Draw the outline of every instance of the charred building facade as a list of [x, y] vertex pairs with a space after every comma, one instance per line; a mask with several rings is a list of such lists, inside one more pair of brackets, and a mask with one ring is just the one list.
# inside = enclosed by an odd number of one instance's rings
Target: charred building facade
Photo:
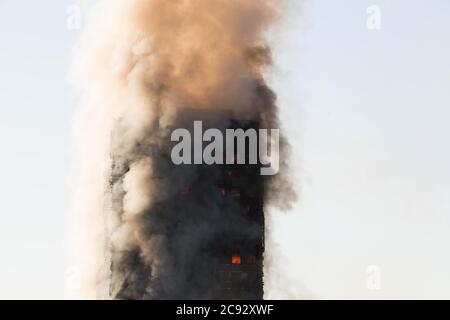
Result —
[[[260, 174], [260, 164], [243, 164], [185, 165], [177, 166], [172, 163], [168, 153], [168, 146], [154, 145], [150, 142], [142, 141], [135, 145], [137, 151], [130, 154], [139, 154], [139, 159], [130, 159], [113, 152], [110, 185], [109, 228], [106, 246], [108, 253], [108, 296], [114, 299], [263, 299], [264, 214], [263, 210], [264, 190], [263, 178]], [[153, 190], [158, 196], [133, 221], [132, 241], [123, 240], [123, 229], [127, 229], [126, 205], [127, 193], [127, 176], [133, 169], [133, 164], [148, 156], [152, 159], [153, 175], [149, 178], [159, 181], [160, 190]], [[257, 121], [230, 121], [224, 129], [260, 129]], [[249, 150], [247, 145], [244, 157], [249, 158]]]
[[[254, 229], [250, 232], [241, 232], [240, 227], [228, 229], [212, 242], [212, 255], [214, 259], [214, 298], [219, 299], [263, 299], [263, 268], [264, 234], [263, 189], [262, 179], [259, 164], [249, 164], [249, 150], [247, 146], [245, 164], [241, 165], [237, 164], [225, 165], [221, 168], [221, 177], [219, 181], [219, 191], [222, 197], [232, 197], [239, 205], [239, 211], [242, 216]], [[231, 126], [232, 129], [258, 129], [258, 125], [255, 121], [247, 123], [234, 121]], [[229, 221], [230, 225], [233, 225], [233, 221]]]

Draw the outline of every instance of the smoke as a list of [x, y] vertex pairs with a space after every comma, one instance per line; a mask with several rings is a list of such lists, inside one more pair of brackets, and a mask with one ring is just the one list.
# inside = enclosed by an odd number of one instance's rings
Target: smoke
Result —
[[[255, 120], [263, 128], [279, 128], [275, 95], [266, 84], [263, 74], [271, 64], [271, 54], [266, 38], [270, 29], [282, 16], [281, 0], [113, 0], [98, 2], [92, 10], [74, 59], [72, 78], [81, 95], [81, 104], [74, 128], [78, 157], [74, 196], [74, 211], [76, 215], [75, 241], [82, 272], [83, 298], [208, 298], [210, 294], [203, 277], [205, 246], [223, 232], [233, 227], [249, 237], [257, 236], [258, 231], [252, 223], [240, 218], [238, 203], [211, 194], [211, 188], [217, 187], [218, 168], [204, 166], [174, 166], [170, 159], [170, 132], [179, 127], [189, 128], [193, 120], [200, 119], [209, 127], [227, 128], [230, 119]], [[277, 177], [264, 179], [265, 206], [288, 208], [295, 195], [286, 179], [286, 164], [282, 163]], [[281, 160], [286, 161], [287, 142], [282, 137]], [[180, 192], [193, 190], [187, 197], [180, 198]], [[191, 270], [194, 256], [196, 273], [185, 270]]]

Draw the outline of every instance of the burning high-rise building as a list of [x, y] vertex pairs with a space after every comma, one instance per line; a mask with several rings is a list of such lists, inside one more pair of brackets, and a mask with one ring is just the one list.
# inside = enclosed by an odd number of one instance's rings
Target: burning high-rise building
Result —
[[[250, 141], [247, 141], [245, 152], [245, 164], [237, 164], [238, 150], [233, 151], [233, 164], [199, 165], [189, 165], [179, 168], [171, 163], [170, 157], [161, 157], [168, 162], [160, 165], [166, 168], [165, 174], [177, 178], [195, 177], [179, 184], [179, 188], [153, 208], [142, 213], [140, 224], [150, 243], [156, 239], [164, 252], [153, 252], [157, 258], [166, 256], [164, 260], [158, 260], [158, 267], [161, 271], [154, 270], [154, 264], [141, 258], [140, 249], [136, 247], [118, 248], [113, 239], [107, 241], [106, 245], [111, 263], [109, 273], [109, 294], [112, 298], [125, 299], [263, 299], [264, 214], [263, 210], [264, 188], [263, 177], [260, 173], [260, 164], [249, 164]], [[123, 206], [125, 193], [123, 192], [126, 174], [130, 171], [129, 159], [117, 157], [112, 153], [112, 171], [110, 183], [111, 191], [111, 206], [107, 207], [107, 218], [117, 221], [111, 225], [119, 225], [124, 218]], [[229, 129], [259, 130], [258, 121], [230, 121]], [[138, 152], [144, 155], [153, 151], [151, 147], [144, 152], [145, 145], [135, 146], [143, 149]], [[141, 181], [152, 185], [154, 181]], [[110, 235], [114, 230], [107, 231]]]
[[[283, 178], [285, 157], [280, 158], [280, 173], [276, 176], [260, 176], [259, 164], [239, 165], [174, 164], [171, 158], [171, 133], [178, 128], [191, 128], [194, 120], [202, 120], [205, 127], [216, 128], [222, 132], [228, 128], [256, 128], [266, 130], [279, 128], [275, 95], [267, 85], [263, 73], [271, 62], [271, 53], [265, 37], [270, 26], [280, 15], [281, 1], [265, 0], [111, 0], [98, 2], [91, 14], [76, 56], [73, 75], [83, 94], [83, 108], [79, 115], [75, 129], [80, 158], [75, 203], [80, 229], [76, 235], [83, 269], [84, 297], [131, 299], [208, 299], [212, 298], [259, 299], [263, 297], [264, 235], [264, 210], [269, 204], [286, 206], [293, 194]], [[285, 138], [280, 137], [280, 155], [286, 149]]]

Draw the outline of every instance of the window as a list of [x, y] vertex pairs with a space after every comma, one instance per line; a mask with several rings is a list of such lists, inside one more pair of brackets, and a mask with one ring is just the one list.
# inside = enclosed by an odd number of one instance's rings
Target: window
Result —
[[240, 265], [241, 263], [241, 256], [237, 255], [233, 255], [231, 259], [231, 263], [234, 265]]
[[252, 265], [256, 263], [256, 257], [252, 255], [247, 258], [247, 263], [250, 265]]

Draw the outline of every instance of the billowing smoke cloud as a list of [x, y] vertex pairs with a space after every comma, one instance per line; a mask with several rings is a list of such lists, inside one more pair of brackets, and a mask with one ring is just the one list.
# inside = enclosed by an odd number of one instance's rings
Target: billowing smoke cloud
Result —
[[[236, 228], [249, 237], [258, 230], [251, 223], [239, 217], [239, 206], [235, 202], [211, 195], [211, 188], [217, 188], [218, 169], [212, 166], [174, 166], [170, 159], [170, 135], [173, 129], [192, 125], [193, 120], [203, 120], [206, 126], [224, 129], [230, 124], [230, 119], [255, 120], [263, 128], [279, 128], [274, 94], [265, 83], [263, 73], [271, 63], [271, 53], [265, 38], [269, 29], [280, 17], [280, 0], [113, 0], [99, 2], [92, 11], [78, 49], [73, 68], [73, 78], [82, 95], [82, 106], [76, 120], [75, 133], [79, 157], [76, 179], [75, 203], [78, 231], [75, 236], [83, 272], [83, 296], [94, 298], [206, 298], [210, 296], [202, 278], [202, 262], [197, 263], [195, 275], [185, 270], [192, 270], [193, 257], [201, 262], [205, 245], [226, 229]], [[281, 172], [274, 178], [264, 178], [265, 206], [276, 204], [286, 208], [295, 196], [282, 174], [285, 167], [281, 163]], [[179, 198], [184, 190], [192, 190], [185, 198]], [[283, 141], [281, 152], [285, 151], [287, 145]], [[222, 218], [224, 213], [230, 217], [226, 222]]]

